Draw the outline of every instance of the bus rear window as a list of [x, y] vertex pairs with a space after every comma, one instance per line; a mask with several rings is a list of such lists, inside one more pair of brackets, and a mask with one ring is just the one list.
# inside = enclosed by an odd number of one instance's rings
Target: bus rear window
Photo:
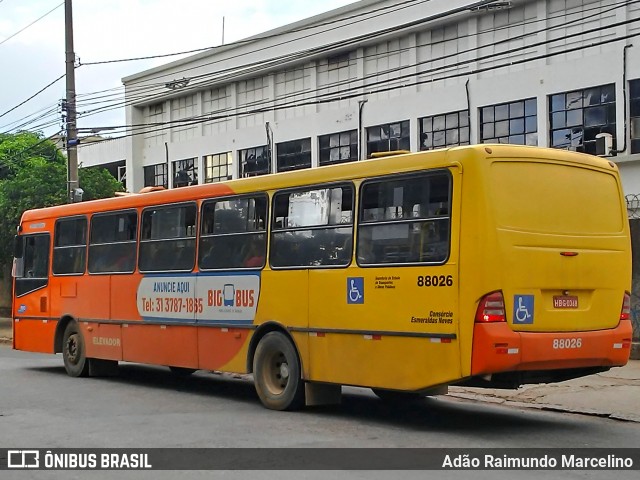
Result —
[[490, 186], [494, 212], [497, 224], [502, 227], [519, 230], [555, 234], [606, 234], [622, 232], [625, 215], [622, 209], [618, 184], [614, 175], [586, 168], [560, 164], [537, 162], [516, 162], [503, 161], [492, 164]]

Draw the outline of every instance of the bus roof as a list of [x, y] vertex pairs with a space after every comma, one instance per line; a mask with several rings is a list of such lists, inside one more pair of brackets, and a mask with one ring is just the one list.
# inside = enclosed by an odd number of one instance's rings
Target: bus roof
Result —
[[341, 164], [226, 181], [152, 192], [141, 194], [132, 194], [110, 198], [29, 210], [23, 214], [21, 222], [64, 216], [78, 215], [163, 204], [176, 203], [206, 198], [287, 188], [312, 184], [335, 182], [360, 178], [381, 176], [387, 174], [409, 172], [429, 168], [445, 168], [488, 156], [495, 158], [535, 158], [561, 161], [586, 165], [597, 168], [616, 169], [615, 164], [594, 156], [554, 149], [513, 145], [495, 144], [482, 144], [404, 154]]

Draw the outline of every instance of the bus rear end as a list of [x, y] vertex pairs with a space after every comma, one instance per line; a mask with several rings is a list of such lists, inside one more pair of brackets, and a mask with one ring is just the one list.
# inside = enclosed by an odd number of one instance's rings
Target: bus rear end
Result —
[[628, 222], [617, 168], [613, 163], [590, 156], [557, 151], [489, 147], [483, 169], [486, 180], [485, 220], [490, 231], [485, 247], [493, 251], [485, 253], [483, 289], [476, 302], [471, 359], [472, 384], [512, 388], [521, 384], [560, 381], [594, 373], [625, 364], [629, 358], [632, 333], [630, 314], [631, 251]]

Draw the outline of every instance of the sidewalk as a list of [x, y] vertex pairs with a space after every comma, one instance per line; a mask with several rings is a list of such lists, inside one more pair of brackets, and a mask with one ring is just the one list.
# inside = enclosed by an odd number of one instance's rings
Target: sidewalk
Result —
[[0, 318], [0, 345], [5, 344], [11, 345], [12, 341], [12, 320], [9, 318]]
[[640, 422], [640, 360], [630, 360], [626, 366], [613, 368], [607, 372], [553, 384], [524, 385], [517, 390], [506, 390], [454, 387], [449, 387], [449, 396], [463, 399], [489, 402], [518, 407], [524, 407], [592, 415], [627, 421]]
[[[626, 366], [612, 369], [604, 373], [553, 384], [527, 385], [515, 390], [504, 390], [461, 387], [449, 387], [449, 396], [460, 399], [495, 403], [518, 407], [524, 407], [584, 414], [636, 422], [640, 422], [640, 360], [630, 360]], [[0, 345], [11, 345], [12, 332], [11, 319], [0, 318]]]

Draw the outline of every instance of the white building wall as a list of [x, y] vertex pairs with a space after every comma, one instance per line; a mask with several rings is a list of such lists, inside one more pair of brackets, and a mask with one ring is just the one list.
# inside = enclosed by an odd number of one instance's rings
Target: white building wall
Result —
[[78, 163], [80, 167], [89, 167], [98, 166], [114, 162], [125, 160], [130, 150], [130, 142], [128, 137], [120, 137], [89, 143], [80, 143], [77, 149], [78, 155]]
[[[237, 151], [267, 144], [267, 122], [274, 143], [311, 137], [313, 165], [317, 165], [319, 135], [361, 128], [362, 139], [366, 139], [366, 127], [409, 119], [411, 127], [410, 150], [420, 149], [418, 118], [469, 109], [472, 143], [480, 142], [480, 107], [535, 97], [537, 104], [537, 125], [538, 145], [549, 145], [549, 95], [613, 83], [616, 91], [616, 133], [619, 145], [629, 147], [629, 121], [624, 118], [623, 52], [627, 35], [640, 34], [640, 7], [634, 4], [622, 7], [607, 0], [514, 0], [510, 9], [450, 12], [476, 2], [434, 0], [406, 6], [404, 2], [367, 0], [270, 32], [260, 39], [221, 48], [126, 78], [125, 86], [132, 103], [127, 112], [127, 123], [148, 125], [145, 132], [134, 128], [127, 154], [131, 191], [143, 187], [143, 166], [197, 157], [201, 182], [204, 177], [203, 156], [232, 151], [236, 177], [238, 173]], [[625, 191], [640, 194], [640, 163], [633, 156], [621, 155], [613, 159], [620, 163]], [[640, 47], [627, 48], [626, 80], [640, 79]], [[149, 87], [185, 79], [191, 79], [184, 88]], [[632, 23], [608, 29], [604, 26], [626, 20]], [[595, 42], [610, 42], [593, 48], [583, 48]], [[365, 41], [353, 37], [371, 33]], [[146, 91], [151, 97], [141, 98], [140, 91]], [[433, 19], [421, 24], [419, 19]]]

